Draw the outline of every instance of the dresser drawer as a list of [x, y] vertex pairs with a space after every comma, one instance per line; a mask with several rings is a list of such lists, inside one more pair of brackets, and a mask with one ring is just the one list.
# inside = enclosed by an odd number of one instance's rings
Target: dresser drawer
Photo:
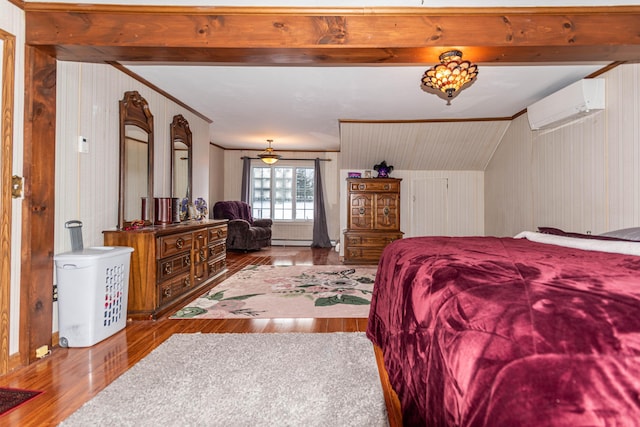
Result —
[[185, 292], [193, 288], [194, 285], [191, 281], [189, 273], [184, 274], [164, 282], [158, 285], [158, 305], [161, 306], [170, 302]]
[[157, 278], [158, 282], [162, 282], [168, 278], [183, 273], [189, 273], [192, 261], [190, 252], [188, 252], [177, 256], [164, 259], [159, 261], [157, 265], [158, 270], [157, 273]]
[[163, 236], [157, 239], [158, 245], [158, 258], [163, 258], [186, 251], [190, 251], [192, 247], [193, 236], [191, 232], [183, 233], [166, 236]]
[[215, 241], [216, 240], [226, 240], [227, 234], [227, 226], [221, 226], [217, 227], [213, 227], [209, 228], [209, 243], [211, 243]]
[[226, 254], [226, 241], [222, 241], [215, 244], [209, 246], [209, 259], [212, 259], [220, 256]]
[[208, 264], [208, 277], [210, 278], [215, 276], [221, 273], [226, 270], [226, 258], [221, 258], [223, 259], [219, 259], [212, 261], [211, 260]]

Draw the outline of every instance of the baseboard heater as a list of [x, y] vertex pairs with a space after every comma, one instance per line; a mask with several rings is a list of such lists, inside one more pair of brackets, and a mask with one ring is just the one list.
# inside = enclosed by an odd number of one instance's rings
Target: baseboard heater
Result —
[[[312, 242], [311, 240], [306, 240], [284, 239], [272, 239], [271, 245], [274, 246], [301, 246], [299, 247], [311, 246]], [[331, 242], [332, 246], [335, 246], [336, 242], [332, 240]]]

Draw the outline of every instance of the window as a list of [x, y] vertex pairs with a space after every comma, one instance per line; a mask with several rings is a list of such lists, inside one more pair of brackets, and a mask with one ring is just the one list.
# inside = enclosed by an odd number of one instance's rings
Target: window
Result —
[[314, 206], [314, 168], [287, 166], [275, 166], [271, 167], [252, 167], [252, 197], [251, 204], [254, 218], [269, 218], [275, 220], [302, 221], [313, 220]]

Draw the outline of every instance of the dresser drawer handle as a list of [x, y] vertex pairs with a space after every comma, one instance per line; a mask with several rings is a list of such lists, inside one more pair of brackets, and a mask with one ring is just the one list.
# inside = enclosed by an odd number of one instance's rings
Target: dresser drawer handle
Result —
[[388, 216], [390, 212], [390, 211], [389, 207], [385, 206], [383, 209], [383, 214], [384, 216]]
[[169, 288], [165, 288], [163, 292], [163, 295], [166, 297], [170, 297], [172, 294], [172, 290], [169, 286]]
[[366, 189], [366, 185], [364, 184], [359, 184], [358, 187], [359, 190], [364, 190]]
[[172, 267], [170, 263], [165, 263], [164, 266], [163, 270], [165, 274], [171, 274], [172, 272]]
[[223, 230], [222, 229], [218, 229], [217, 231], [217, 235], [219, 238], [223, 236], [224, 234]]
[[190, 266], [191, 262], [190, 256], [185, 256], [183, 259], [183, 265], [186, 266]]
[[190, 281], [189, 277], [186, 277], [183, 282], [183, 286], [185, 287], [189, 287], [190, 285]]
[[389, 184], [385, 184], [384, 186], [384, 190], [388, 190], [390, 189], [390, 185]]
[[365, 213], [365, 209], [364, 207], [360, 207], [358, 211], [360, 215], [364, 215]]
[[204, 249], [202, 247], [199, 251], [200, 262], [206, 260], [206, 253]]
[[184, 239], [180, 238], [178, 238], [175, 243], [175, 245], [177, 249], [182, 249], [184, 245]]

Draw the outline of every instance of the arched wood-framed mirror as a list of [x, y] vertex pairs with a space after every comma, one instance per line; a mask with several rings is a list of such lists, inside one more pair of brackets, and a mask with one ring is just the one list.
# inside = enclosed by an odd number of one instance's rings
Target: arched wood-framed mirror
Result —
[[173, 120], [170, 126], [171, 150], [171, 197], [181, 199], [188, 199], [191, 203], [192, 194], [192, 162], [193, 158], [192, 151], [192, 133], [187, 120], [180, 114], [173, 117]]
[[153, 149], [154, 145], [153, 116], [150, 111], [147, 101], [136, 91], [127, 91], [119, 104], [120, 112], [120, 165], [119, 188], [118, 230], [129, 226], [133, 220], [143, 220], [146, 225], [153, 223]]

